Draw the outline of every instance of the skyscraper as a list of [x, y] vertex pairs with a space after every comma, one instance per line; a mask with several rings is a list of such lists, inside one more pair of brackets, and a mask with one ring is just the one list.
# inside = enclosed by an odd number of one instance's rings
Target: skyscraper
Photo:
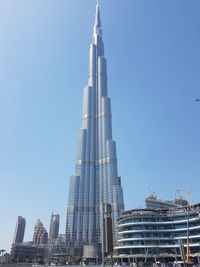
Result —
[[33, 243], [34, 245], [47, 244], [48, 242], [48, 234], [45, 228], [40, 220], [38, 219], [36, 222], [34, 229], [33, 238]]
[[16, 226], [15, 232], [14, 236], [13, 243], [22, 243], [24, 238], [24, 234], [25, 230], [26, 222], [25, 218], [21, 216], [18, 216]]
[[101, 211], [102, 203], [110, 203], [112, 206], [112, 212], [114, 241], [116, 238], [117, 219], [124, 208], [123, 193], [121, 185], [121, 177], [118, 176], [117, 166], [116, 145], [112, 137], [111, 106], [111, 101], [107, 94], [107, 68], [106, 59], [104, 56], [104, 46], [102, 38], [102, 32], [99, 6], [97, 2], [95, 20], [93, 35], [93, 41], [89, 49], [89, 71], [88, 82], [83, 91], [83, 103], [82, 126], [78, 134], [78, 144], [75, 168], [75, 175], [70, 176], [70, 185], [67, 214], [66, 231], [67, 240], [76, 247], [81, 247], [85, 244], [97, 244], [101, 243], [102, 229], [102, 216]]
[[50, 224], [49, 235], [49, 243], [51, 244], [54, 239], [58, 238], [59, 230], [59, 226], [60, 216], [57, 214], [53, 214], [52, 212]]

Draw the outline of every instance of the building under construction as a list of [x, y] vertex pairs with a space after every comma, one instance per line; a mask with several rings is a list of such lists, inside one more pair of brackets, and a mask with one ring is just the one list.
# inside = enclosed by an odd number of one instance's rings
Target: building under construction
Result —
[[157, 210], [162, 209], [169, 209], [179, 207], [185, 207], [189, 205], [189, 202], [187, 200], [183, 199], [181, 195], [175, 196], [175, 199], [173, 200], [164, 200], [157, 199], [157, 197], [155, 193], [153, 191], [145, 200], [146, 208], [149, 209]]
[[140, 262], [148, 263], [153, 262], [188, 262], [192, 261], [196, 263], [200, 263], [199, 256], [200, 258], [200, 203], [198, 204], [186, 207], [176, 207], [164, 210], [162, 209], [158, 210], [146, 209], [137, 209], [126, 211], [123, 214], [118, 220], [118, 227], [119, 231], [118, 236], [118, 244], [115, 248], [115, 253], [117, 261]]

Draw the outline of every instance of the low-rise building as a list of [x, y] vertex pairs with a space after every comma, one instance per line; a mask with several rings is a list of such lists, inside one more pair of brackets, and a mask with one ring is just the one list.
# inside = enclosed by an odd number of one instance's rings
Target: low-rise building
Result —
[[22, 263], [35, 261], [39, 262], [43, 262], [49, 255], [49, 249], [47, 245], [36, 245], [31, 242], [24, 242], [22, 243], [14, 243], [12, 244], [11, 253], [11, 258], [13, 262], [24, 262]]

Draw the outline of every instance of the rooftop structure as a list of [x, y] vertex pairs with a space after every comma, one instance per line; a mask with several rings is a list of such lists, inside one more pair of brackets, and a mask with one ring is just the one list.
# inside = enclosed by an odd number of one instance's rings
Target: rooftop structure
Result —
[[145, 199], [146, 207], [148, 209], [158, 210], [163, 209], [169, 209], [179, 207], [188, 206], [188, 201], [183, 199], [181, 196], [176, 197], [174, 201], [165, 201], [158, 199], [155, 193], [153, 193]]

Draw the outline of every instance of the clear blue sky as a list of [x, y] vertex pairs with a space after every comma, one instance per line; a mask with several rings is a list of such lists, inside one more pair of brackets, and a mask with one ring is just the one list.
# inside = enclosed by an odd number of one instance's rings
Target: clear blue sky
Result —
[[[1, 214], [0, 219], [0, 247], [9, 250], [12, 242], [17, 216], [22, 214], [27, 220], [25, 240], [31, 240], [35, 222], [39, 217], [48, 231], [51, 212], [58, 212], [61, 216], [61, 232], [64, 232], [65, 226], [68, 189], [68, 178], [74, 171], [77, 130], [81, 127], [82, 89], [87, 82], [88, 60], [88, 47], [92, 38], [92, 27], [94, 22], [95, 0], [0, 0], [0, 189]], [[113, 127], [114, 138], [117, 142], [119, 173], [122, 177], [125, 199], [125, 204], [127, 209], [144, 205], [144, 200], [152, 188], [161, 199], [173, 199], [175, 189], [181, 189], [184, 198], [186, 189], [190, 185], [192, 202], [200, 202], [200, 104], [192, 99], [200, 97], [200, 0], [100, 0], [106, 56], [108, 60], [109, 95], [112, 99]]]

